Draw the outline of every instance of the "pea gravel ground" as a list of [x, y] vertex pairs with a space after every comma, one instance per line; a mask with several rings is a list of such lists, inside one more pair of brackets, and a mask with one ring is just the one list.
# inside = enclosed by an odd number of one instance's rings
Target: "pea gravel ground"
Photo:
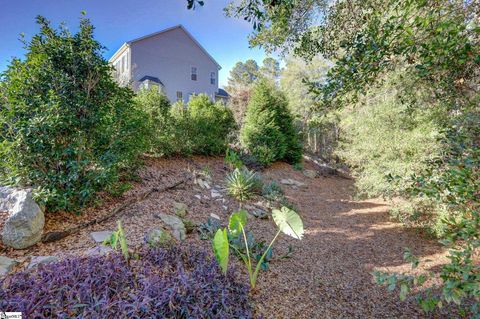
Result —
[[[409, 247], [423, 261], [417, 272], [434, 269], [447, 261], [445, 254], [435, 241], [429, 240], [416, 231], [406, 229], [389, 219], [387, 203], [381, 200], [353, 200], [354, 182], [337, 176], [309, 178], [285, 163], [278, 163], [261, 173], [265, 182], [290, 178], [305, 184], [302, 188], [282, 184], [285, 195], [296, 207], [303, 220], [305, 228], [305, 238], [300, 241], [281, 235], [273, 251], [275, 256], [281, 256], [288, 252], [289, 245], [293, 248], [292, 258], [277, 259], [272, 262], [269, 271], [259, 275], [258, 290], [252, 295], [257, 315], [264, 318], [425, 318], [413, 299], [400, 303], [397, 293], [391, 293], [373, 283], [371, 272], [375, 270], [386, 270], [392, 272], [409, 272], [410, 266], [402, 260], [404, 247]], [[223, 158], [196, 157], [189, 159], [146, 159], [138, 182], [120, 198], [105, 198], [95, 207], [89, 208], [77, 215], [61, 213], [47, 215], [46, 231], [60, 230], [74, 226], [106, 213], [123, 202], [153, 187], [160, 187], [179, 180], [187, 172], [203, 170], [209, 172], [212, 177], [211, 184], [223, 187], [223, 181], [229, 170], [224, 166]], [[129, 243], [133, 246], [141, 244], [145, 234], [151, 228], [158, 227], [162, 222], [153, 215], [162, 212], [171, 214], [174, 201], [186, 203], [189, 208], [188, 218], [197, 223], [205, 222], [211, 213], [219, 215], [225, 225], [231, 212], [238, 208], [238, 203], [224, 194], [222, 199], [210, 198], [211, 190], [202, 188], [190, 181], [185, 185], [172, 191], [156, 194], [130, 207], [122, 219]], [[32, 256], [83, 254], [95, 245], [89, 234], [94, 231], [115, 229], [116, 219], [85, 228], [78, 234], [53, 243], [37, 245], [26, 250], [16, 251], [0, 248], [0, 253], [21, 261], [19, 269], [27, 264]], [[249, 217], [249, 225], [258, 240], [270, 240], [276, 231], [271, 219], [264, 220]], [[200, 240], [198, 234], [190, 234], [186, 243], [210, 248], [210, 242]], [[442, 313], [433, 314], [431, 318], [455, 318], [446, 308]], [[304, 163], [305, 168], [314, 169], [309, 163]], [[250, 204], [261, 200], [255, 197]]]

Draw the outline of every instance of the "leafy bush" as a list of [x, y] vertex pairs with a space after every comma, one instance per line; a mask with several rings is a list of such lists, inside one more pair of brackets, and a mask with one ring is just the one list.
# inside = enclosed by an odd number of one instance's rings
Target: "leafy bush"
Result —
[[[453, 125], [447, 129], [444, 141], [449, 147], [443, 156], [435, 160], [424, 175], [416, 177], [412, 186], [408, 191], [412, 196], [435, 200], [438, 206], [442, 205], [445, 209], [446, 213], [442, 220], [442, 244], [449, 249], [449, 255], [450, 263], [442, 266], [440, 274], [441, 284], [425, 289], [422, 296], [418, 300], [423, 310], [430, 313], [437, 307], [441, 308], [446, 303], [454, 304], [458, 307], [461, 314], [475, 318], [480, 317], [480, 304], [479, 300], [480, 282], [480, 265], [478, 261], [478, 254], [480, 247], [480, 203], [478, 189], [480, 182], [480, 142], [478, 138], [480, 134], [480, 129], [478, 125], [480, 117], [477, 107], [473, 104], [473, 108], [455, 116], [452, 121]], [[414, 276], [399, 274], [390, 274], [378, 272], [374, 274], [379, 284], [390, 283], [394, 287], [399, 286], [402, 300], [413, 288], [424, 285], [426, 275]], [[412, 262], [412, 268], [416, 268], [419, 262], [408, 250], [405, 255], [405, 259]], [[433, 272], [428, 276], [435, 276]]]
[[112, 69], [102, 55], [103, 48], [93, 37], [93, 28], [88, 19], [81, 18], [79, 32], [72, 35], [64, 25], [58, 30], [54, 29], [44, 17], [36, 17], [41, 31], [25, 44], [27, 53], [24, 60], [14, 58], [0, 79], [0, 98], [2, 106], [0, 110], [0, 172], [2, 183], [32, 186], [36, 188], [37, 199], [47, 205], [50, 210], [74, 210], [89, 203], [97, 191], [111, 188], [118, 183], [121, 173], [134, 164], [138, 154], [145, 149], [145, 127], [143, 123], [144, 114], [131, 102], [133, 94], [130, 89], [119, 87], [111, 76]]
[[231, 111], [220, 103], [213, 103], [207, 95], [203, 94], [192, 96], [187, 104], [177, 100], [172, 106], [165, 95], [156, 89], [140, 90], [135, 99], [136, 105], [148, 114], [147, 119], [150, 135], [150, 151], [154, 154], [163, 156], [174, 155], [191, 155], [195, 154], [210, 155], [221, 155], [227, 147], [231, 133], [235, 131], [236, 125]]
[[[228, 272], [229, 248], [236, 249], [236, 254], [240, 255], [248, 271], [251, 289], [255, 289], [257, 277], [260, 270], [264, 265], [264, 260], [269, 254], [271, 257], [271, 249], [279, 234], [283, 233], [296, 239], [301, 240], [304, 232], [303, 223], [300, 217], [296, 212], [285, 207], [279, 209], [274, 209], [272, 212], [273, 219], [278, 228], [278, 231], [262, 255], [257, 260], [257, 265], [254, 267], [252, 260], [252, 252], [248, 249], [249, 245], [245, 228], [247, 220], [247, 212], [243, 210], [232, 214], [229, 220], [228, 229], [219, 229], [212, 240], [214, 253], [217, 260], [224, 273]], [[235, 245], [232, 245], [229, 239], [229, 234], [231, 238], [242, 237], [244, 241], [245, 253], [237, 249]]]
[[258, 193], [261, 191], [262, 185], [261, 179], [255, 171], [251, 171], [246, 168], [239, 169], [237, 168], [231, 173], [226, 177], [227, 190], [229, 194], [238, 200], [244, 201], [252, 197], [254, 193]]
[[259, 80], [254, 86], [252, 95], [247, 110], [245, 121], [240, 133], [240, 140], [243, 147], [253, 155], [264, 165], [268, 165], [277, 160], [285, 160], [291, 163], [297, 163], [301, 160], [302, 152], [302, 148], [298, 137], [293, 125], [293, 119], [288, 109], [285, 97], [266, 80]]
[[106, 238], [103, 243], [103, 245], [109, 246], [114, 250], [118, 250], [120, 247], [120, 250], [126, 261], [129, 261], [130, 257], [129, 249], [128, 246], [126, 236], [124, 231], [120, 220], [118, 221], [117, 222], [117, 230], [113, 232], [112, 233], [109, 238]]
[[231, 167], [229, 168], [236, 168], [238, 169], [242, 167], [243, 165], [243, 163], [240, 157], [240, 156], [235, 150], [228, 148], [226, 151], [225, 157], [224, 160], [227, 165]]
[[134, 98], [134, 100], [138, 108], [142, 109], [147, 115], [146, 120], [150, 132], [149, 137], [149, 148], [151, 153], [161, 155], [170, 155], [175, 151], [174, 146], [175, 144], [173, 140], [175, 124], [172, 116], [170, 112], [171, 105], [166, 95], [159, 91], [158, 88], [153, 87], [149, 89], [143, 89], [138, 92]]
[[283, 191], [278, 183], [274, 181], [271, 182], [263, 185], [262, 192], [262, 196], [269, 200], [270, 200], [274, 201], [282, 198], [284, 194]]
[[221, 155], [228, 145], [229, 135], [237, 128], [231, 111], [223, 105], [219, 103], [213, 103], [208, 96], [204, 94], [199, 95], [192, 96], [186, 106], [179, 103], [172, 108], [172, 115], [174, 119], [174, 124], [176, 128], [174, 140], [174, 147], [177, 153], [188, 155], [192, 154], [213, 155]]
[[[409, 186], [408, 177], [423, 172], [428, 166], [428, 161], [436, 157], [441, 152], [441, 146], [438, 140], [440, 136], [440, 123], [446, 115], [441, 113], [441, 108], [434, 104], [427, 104], [426, 98], [420, 88], [414, 93], [410, 93], [406, 96], [400, 92], [406, 87], [414, 85], [412, 81], [405, 78], [403, 72], [399, 71], [396, 75], [386, 80], [383, 85], [371, 88], [366, 95], [360, 98], [357, 104], [345, 109], [341, 116], [340, 126], [342, 131], [340, 145], [337, 154], [352, 168], [352, 172], [356, 179], [356, 186], [362, 195], [373, 196], [398, 196]], [[406, 99], [414, 100], [410, 103], [403, 103], [399, 101], [402, 96]], [[419, 104], [430, 105], [425, 108], [420, 108]], [[391, 183], [392, 177], [397, 182]]]
[[217, 230], [221, 227], [221, 223], [219, 219], [211, 217], [209, 217], [206, 222], [200, 224], [198, 229], [200, 234], [200, 238], [203, 240], [212, 239]]
[[140, 252], [140, 258], [128, 265], [121, 254], [112, 253], [107, 256], [80, 258], [73, 257], [59, 262], [40, 266], [36, 271], [20, 272], [0, 280], [0, 308], [4, 311], [21, 311], [26, 318], [253, 318], [252, 310], [249, 303], [248, 288], [236, 281], [233, 268], [224, 276], [219, 270], [217, 262], [206, 253], [195, 248], [186, 248], [174, 247], [167, 250], [146, 248]]

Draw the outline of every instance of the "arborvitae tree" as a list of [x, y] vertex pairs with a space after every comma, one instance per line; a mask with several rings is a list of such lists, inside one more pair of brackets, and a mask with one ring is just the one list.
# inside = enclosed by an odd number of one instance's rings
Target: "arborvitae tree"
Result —
[[252, 95], [247, 110], [246, 119], [241, 131], [240, 138], [242, 146], [253, 155], [264, 165], [268, 165], [275, 161], [284, 159], [291, 163], [298, 163], [301, 159], [302, 149], [300, 143], [293, 125], [293, 119], [288, 109], [285, 97], [267, 80], [259, 80], [254, 86]]

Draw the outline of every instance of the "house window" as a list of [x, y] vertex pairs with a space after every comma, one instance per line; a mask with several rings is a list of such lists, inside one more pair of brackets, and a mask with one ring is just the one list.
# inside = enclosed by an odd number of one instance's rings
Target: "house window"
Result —
[[216, 74], [215, 72], [211, 72], [210, 81], [212, 85], [215, 85], [216, 83]]
[[196, 81], [197, 81], [197, 69], [196, 67], [192, 67], [191, 70], [191, 80]]
[[178, 101], [182, 101], [183, 97], [182, 91], [178, 91], [176, 92], [177, 100]]
[[122, 64], [121, 70], [122, 74], [126, 69], [125, 56], [123, 56], [121, 60], [121, 66]]

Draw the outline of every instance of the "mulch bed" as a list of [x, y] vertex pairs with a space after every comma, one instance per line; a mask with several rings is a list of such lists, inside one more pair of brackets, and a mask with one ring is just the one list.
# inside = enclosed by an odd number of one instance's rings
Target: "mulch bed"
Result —
[[[285, 163], [277, 163], [261, 173], [264, 181], [268, 181], [289, 178], [305, 183], [304, 187], [294, 188], [290, 186], [282, 185], [285, 195], [298, 209], [305, 226], [305, 238], [300, 241], [281, 235], [274, 247], [274, 255], [281, 256], [288, 252], [289, 246], [293, 248], [293, 257], [274, 261], [270, 265], [270, 270], [260, 274], [254, 298], [256, 313], [265, 318], [425, 318], [413, 299], [403, 302], [399, 301], [398, 293], [388, 293], [385, 288], [376, 286], [373, 282], [371, 272], [375, 270], [405, 272], [410, 270], [410, 265], [404, 262], [402, 258], [404, 247], [409, 247], [422, 261], [417, 271], [421, 272], [446, 262], [445, 253], [435, 241], [428, 240], [416, 231], [408, 230], [388, 218], [388, 203], [380, 200], [353, 200], [353, 181], [337, 177], [325, 177], [309, 178]], [[133, 188], [118, 198], [105, 198], [95, 207], [88, 208], [79, 214], [56, 213], [47, 215], [45, 232], [61, 230], [72, 227], [108, 213], [117, 205], [152, 188], [170, 184], [181, 178], [185, 173], [206, 168], [212, 176], [212, 184], [221, 186], [228, 171], [220, 157], [195, 157], [190, 159], [146, 159], [145, 166], [140, 173], [140, 182], [134, 183]], [[131, 206], [121, 219], [130, 245], [141, 245], [148, 229], [160, 226], [162, 222], [154, 216], [159, 213], [173, 213], [173, 202], [181, 202], [189, 206], [188, 218], [197, 223], [204, 223], [211, 213], [219, 215], [225, 225], [230, 213], [238, 209], [239, 203], [226, 196], [226, 202], [208, 198], [211, 192], [190, 181], [168, 192], [153, 194], [146, 199]], [[28, 262], [29, 256], [83, 254], [95, 245], [89, 234], [93, 231], [112, 230], [116, 229], [116, 218], [90, 226], [71, 236], [56, 242], [38, 245], [22, 251], [6, 250], [6, 256]], [[270, 241], [276, 230], [272, 221], [250, 217], [249, 224], [257, 239]], [[187, 235], [187, 243], [210, 247], [210, 242], [201, 240], [197, 234]], [[452, 318], [453, 314], [448, 314], [438, 312], [435, 317]], [[305, 168], [315, 168], [305, 162]], [[203, 195], [200, 200], [193, 195]]]

